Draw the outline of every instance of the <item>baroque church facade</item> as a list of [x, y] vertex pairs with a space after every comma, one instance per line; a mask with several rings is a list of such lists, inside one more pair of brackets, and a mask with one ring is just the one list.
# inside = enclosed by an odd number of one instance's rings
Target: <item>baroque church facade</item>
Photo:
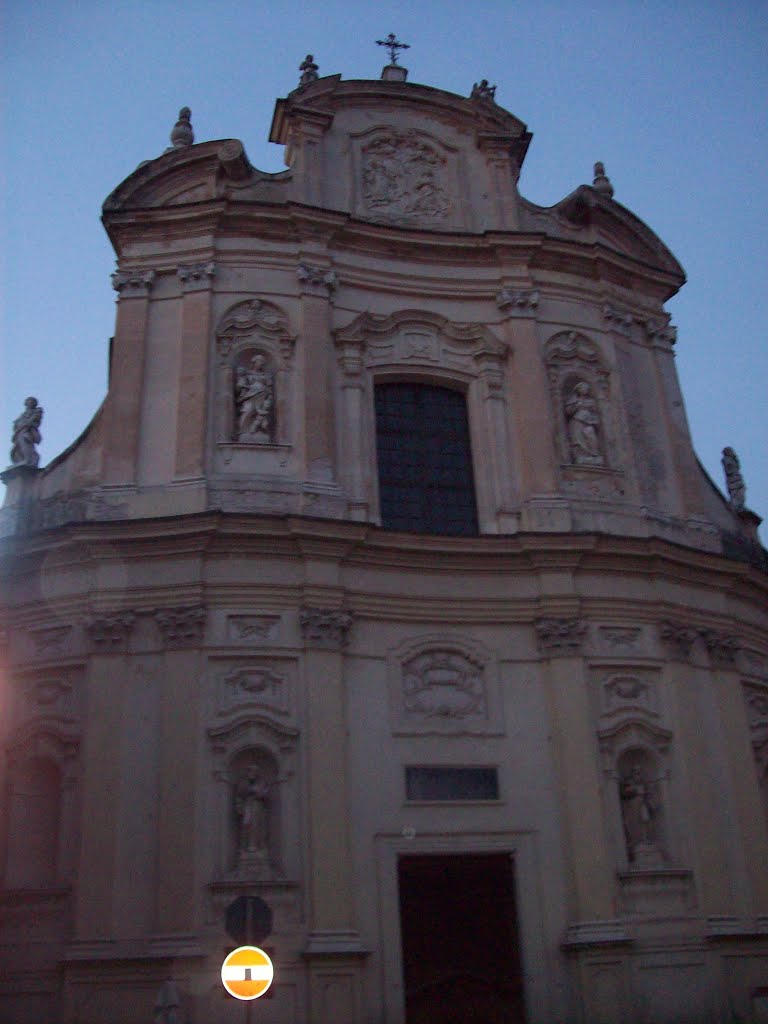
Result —
[[[195, 143], [186, 107], [163, 154], [139, 166], [104, 202], [103, 221], [117, 256], [117, 313], [106, 398], [83, 435], [44, 469], [36, 464], [43, 408], [31, 398], [16, 424], [3, 518], [3, 782], [0, 815], [0, 1018], [20, 1024], [262, 1021], [266, 1024], [497, 1024], [720, 1024], [768, 1019], [768, 567], [734, 454], [727, 451], [728, 498], [711, 483], [694, 456], [673, 360], [676, 332], [663, 305], [685, 283], [681, 265], [653, 232], [615, 199], [604, 169], [550, 209], [526, 201], [516, 187], [531, 135], [482, 81], [466, 98], [412, 82], [394, 60], [376, 81], [322, 77], [308, 57], [297, 89], [277, 101], [269, 139], [285, 147], [287, 170], [272, 175], [253, 168], [239, 140]], [[244, 938], [257, 940], [275, 962], [274, 985], [250, 1010], [225, 994], [218, 976], [223, 956]]]

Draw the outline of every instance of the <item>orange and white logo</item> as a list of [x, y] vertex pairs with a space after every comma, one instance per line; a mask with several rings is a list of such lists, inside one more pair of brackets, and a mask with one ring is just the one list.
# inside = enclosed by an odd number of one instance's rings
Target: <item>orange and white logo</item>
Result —
[[274, 970], [270, 957], [262, 950], [253, 946], [241, 946], [229, 953], [223, 963], [221, 970], [222, 983], [230, 995], [241, 1000], [251, 1000], [262, 996], [269, 988], [273, 980]]

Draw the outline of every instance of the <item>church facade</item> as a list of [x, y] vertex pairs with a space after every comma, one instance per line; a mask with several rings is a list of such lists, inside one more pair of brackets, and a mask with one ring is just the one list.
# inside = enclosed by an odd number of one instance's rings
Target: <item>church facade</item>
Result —
[[3, 518], [3, 783], [0, 823], [0, 1017], [20, 1023], [136, 1024], [148, 1020], [227, 1024], [249, 1012], [221, 987], [221, 960], [246, 939], [271, 954], [276, 979], [252, 1012], [264, 1024], [496, 1024], [670, 1024], [768, 1020], [768, 566], [734, 453], [727, 454], [728, 498], [711, 483], [694, 456], [674, 364], [675, 330], [663, 305], [685, 283], [682, 267], [658, 237], [615, 198], [604, 168], [551, 209], [525, 201], [516, 186], [531, 135], [482, 81], [467, 98], [410, 82], [396, 61], [376, 81], [321, 77], [309, 56], [296, 91], [277, 101], [269, 139], [285, 147], [287, 171], [271, 175], [253, 168], [239, 140], [194, 143], [190, 111], [182, 110], [167, 151], [137, 168], [104, 202], [103, 220], [117, 256], [117, 313], [107, 396], [82, 437], [44, 469], [36, 464], [43, 408], [31, 398], [16, 424]]

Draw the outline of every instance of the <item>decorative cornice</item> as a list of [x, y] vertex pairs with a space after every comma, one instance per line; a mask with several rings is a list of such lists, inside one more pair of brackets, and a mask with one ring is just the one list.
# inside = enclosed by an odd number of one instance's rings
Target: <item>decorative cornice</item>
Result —
[[669, 649], [676, 660], [688, 661], [692, 646], [697, 637], [697, 631], [681, 623], [669, 620], [665, 620], [659, 623], [659, 637]]
[[115, 271], [111, 276], [112, 287], [117, 291], [119, 299], [131, 297], [147, 297], [157, 275], [153, 269], [145, 271]]
[[538, 619], [534, 622], [539, 649], [542, 653], [550, 657], [574, 656], [580, 654], [587, 629], [587, 624], [578, 618], [562, 618], [548, 617]]
[[527, 290], [504, 288], [496, 294], [496, 302], [498, 307], [509, 316], [522, 317], [535, 316], [539, 306], [540, 294], [538, 290], [533, 289]]
[[306, 607], [300, 610], [299, 619], [303, 640], [306, 646], [330, 650], [341, 650], [347, 645], [349, 638], [349, 632], [353, 619], [350, 613], [341, 610]]
[[187, 292], [205, 289], [210, 286], [211, 280], [215, 274], [216, 267], [214, 261], [209, 261], [188, 265], [180, 265], [177, 269], [176, 274], [181, 282], [183, 291]]
[[338, 286], [338, 280], [336, 274], [332, 269], [304, 262], [300, 262], [297, 269], [297, 277], [303, 290], [317, 294], [323, 294], [330, 297]]
[[608, 321], [612, 328], [625, 336], [629, 336], [634, 323], [634, 317], [628, 310], [620, 310], [615, 307], [609, 302], [605, 302], [601, 310], [603, 318]]
[[122, 649], [126, 646], [135, 622], [135, 614], [128, 612], [91, 618], [84, 624], [94, 649], [100, 651], [109, 650], [113, 651]]
[[202, 642], [204, 634], [206, 618], [205, 608], [201, 606], [158, 609], [154, 616], [165, 646], [175, 648], [194, 646]]

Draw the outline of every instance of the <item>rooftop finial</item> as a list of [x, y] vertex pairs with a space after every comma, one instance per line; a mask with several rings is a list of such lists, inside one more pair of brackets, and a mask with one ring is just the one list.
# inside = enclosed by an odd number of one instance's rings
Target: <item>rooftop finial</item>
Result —
[[299, 87], [305, 86], [318, 79], [318, 66], [314, 61], [313, 55], [308, 54], [300, 65], [299, 69], [301, 73]]
[[614, 190], [612, 185], [605, 173], [605, 168], [603, 162], [596, 162], [594, 165], [594, 174], [593, 187], [600, 193], [608, 198], [612, 198], [614, 194]]
[[410, 44], [398, 42], [394, 33], [390, 33], [385, 40], [377, 40], [376, 44], [386, 47], [389, 51], [390, 58], [390, 62], [393, 66], [397, 64], [397, 50], [410, 48]]
[[474, 82], [470, 96], [471, 100], [479, 100], [487, 102], [495, 102], [495, 97], [496, 85], [490, 86], [487, 79], [482, 79], [479, 84]]
[[183, 148], [192, 145], [194, 141], [194, 133], [190, 122], [191, 114], [191, 110], [187, 107], [183, 107], [179, 112], [179, 117], [170, 134], [170, 139], [173, 149]]

